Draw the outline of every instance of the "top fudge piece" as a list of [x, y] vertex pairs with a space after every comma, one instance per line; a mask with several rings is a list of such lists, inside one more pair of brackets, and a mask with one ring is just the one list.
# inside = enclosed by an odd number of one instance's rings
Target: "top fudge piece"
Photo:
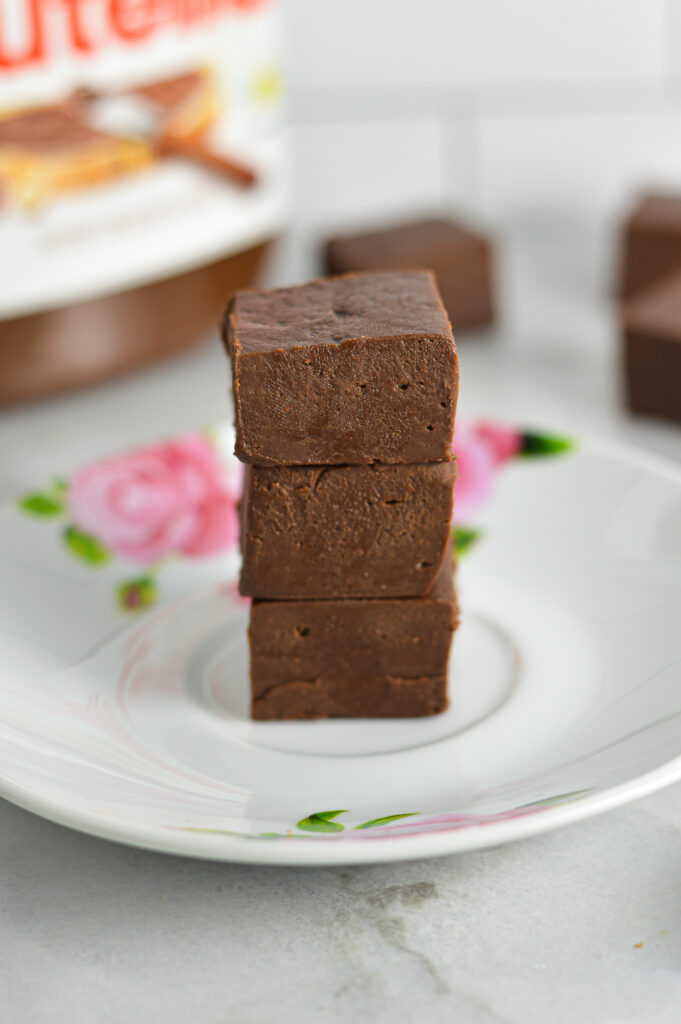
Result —
[[455, 332], [488, 326], [494, 320], [493, 285], [493, 257], [492, 246], [486, 237], [453, 220], [432, 218], [362, 233], [337, 237], [328, 241], [325, 249], [326, 271], [331, 274], [377, 270], [396, 270], [415, 267], [428, 267], [435, 273], [439, 290]]
[[231, 361], [236, 424], [236, 456], [245, 462], [260, 465], [312, 465], [434, 462], [449, 459], [458, 389], [458, 361], [453, 336], [431, 272], [425, 271], [349, 275], [321, 280], [294, 288], [237, 293], [229, 304], [222, 330]]
[[649, 194], [641, 198], [628, 217], [623, 227], [620, 293], [626, 299], [658, 282], [676, 269], [681, 269], [681, 195]]

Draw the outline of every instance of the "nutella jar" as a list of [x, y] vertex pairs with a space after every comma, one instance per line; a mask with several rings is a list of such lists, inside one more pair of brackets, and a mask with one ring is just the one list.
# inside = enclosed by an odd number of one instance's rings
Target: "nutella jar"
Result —
[[0, 0], [0, 403], [6, 403], [92, 382], [150, 361], [199, 340], [217, 322], [227, 294], [252, 283], [269, 242], [284, 228], [286, 188], [281, 103], [278, 0]]

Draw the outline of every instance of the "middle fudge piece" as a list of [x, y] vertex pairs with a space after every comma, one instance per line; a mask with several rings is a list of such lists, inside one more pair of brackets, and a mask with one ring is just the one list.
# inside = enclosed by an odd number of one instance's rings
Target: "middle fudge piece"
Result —
[[454, 473], [453, 461], [425, 464], [310, 467], [247, 467], [241, 509], [241, 542], [243, 559], [240, 587], [241, 594], [260, 598], [407, 597], [427, 594], [442, 564], [449, 537]]
[[236, 456], [244, 462], [262, 465], [310, 465], [437, 462], [449, 458], [458, 390], [458, 362], [452, 332], [431, 272], [425, 271], [356, 274], [322, 280], [294, 288], [239, 293], [231, 300], [224, 322], [224, 336], [231, 363], [236, 426]]

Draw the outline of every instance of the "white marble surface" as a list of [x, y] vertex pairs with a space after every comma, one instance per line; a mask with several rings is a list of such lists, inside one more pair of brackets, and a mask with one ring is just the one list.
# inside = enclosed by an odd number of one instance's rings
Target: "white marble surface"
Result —
[[[195, 862], [119, 847], [56, 826], [0, 801], [0, 1020], [25, 1024], [97, 1024], [101, 1022], [247, 1024], [330, 1021], [595, 1024], [676, 1024], [681, 1018], [681, 789], [681, 784], [618, 811], [546, 836], [499, 849], [431, 861], [352, 869], [268, 869]], [[595, 431], [628, 440], [681, 461], [681, 428], [631, 419], [617, 409], [612, 339], [604, 306], [575, 310], [569, 300], [522, 334], [461, 344], [463, 410], [568, 431]], [[224, 363], [216, 340], [194, 353], [131, 380], [0, 415], [0, 497], [10, 497], [29, 484], [107, 450], [210, 423], [226, 414]]]

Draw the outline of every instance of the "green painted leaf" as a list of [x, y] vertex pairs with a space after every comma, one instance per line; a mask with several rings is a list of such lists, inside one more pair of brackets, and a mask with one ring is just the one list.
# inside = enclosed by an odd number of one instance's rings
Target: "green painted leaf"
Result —
[[337, 815], [348, 812], [344, 810], [333, 810], [313, 813], [297, 822], [297, 827], [303, 831], [316, 832], [339, 832], [344, 830], [344, 825], [332, 820]]
[[63, 510], [63, 505], [57, 498], [47, 493], [33, 492], [22, 497], [19, 501], [19, 506], [21, 510], [29, 514], [39, 517], [53, 517], [61, 514]]
[[372, 819], [355, 826], [355, 830], [359, 830], [377, 827], [385, 825], [397, 820], [412, 816], [419, 812], [405, 812]]
[[471, 548], [482, 536], [482, 531], [476, 528], [468, 527], [454, 527], [452, 530], [452, 538], [455, 557], [460, 557], [467, 553]]
[[73, 525], [68, 525], [63, 534], [64, 543], [74, 556], [94, 567], [103, 565], [109, 562], [111, 555], [107, 548], [95, 537], [81, 531]]
[[136, 612], [146, 609], [155, 603], [157, 599], [157, 588], [155, 579], [151, 576], [147, 575], [135, 579], [126, 581], [120, 584], [117, 589], [117, 601], [121, 610], [128, 612]]
[[521, 443], [519, 453], [520, 457], [543, 456], [560, 454], [573, 450], [575, 446], [573, 439], [564, 436], [524, 432], [521, 436]]

